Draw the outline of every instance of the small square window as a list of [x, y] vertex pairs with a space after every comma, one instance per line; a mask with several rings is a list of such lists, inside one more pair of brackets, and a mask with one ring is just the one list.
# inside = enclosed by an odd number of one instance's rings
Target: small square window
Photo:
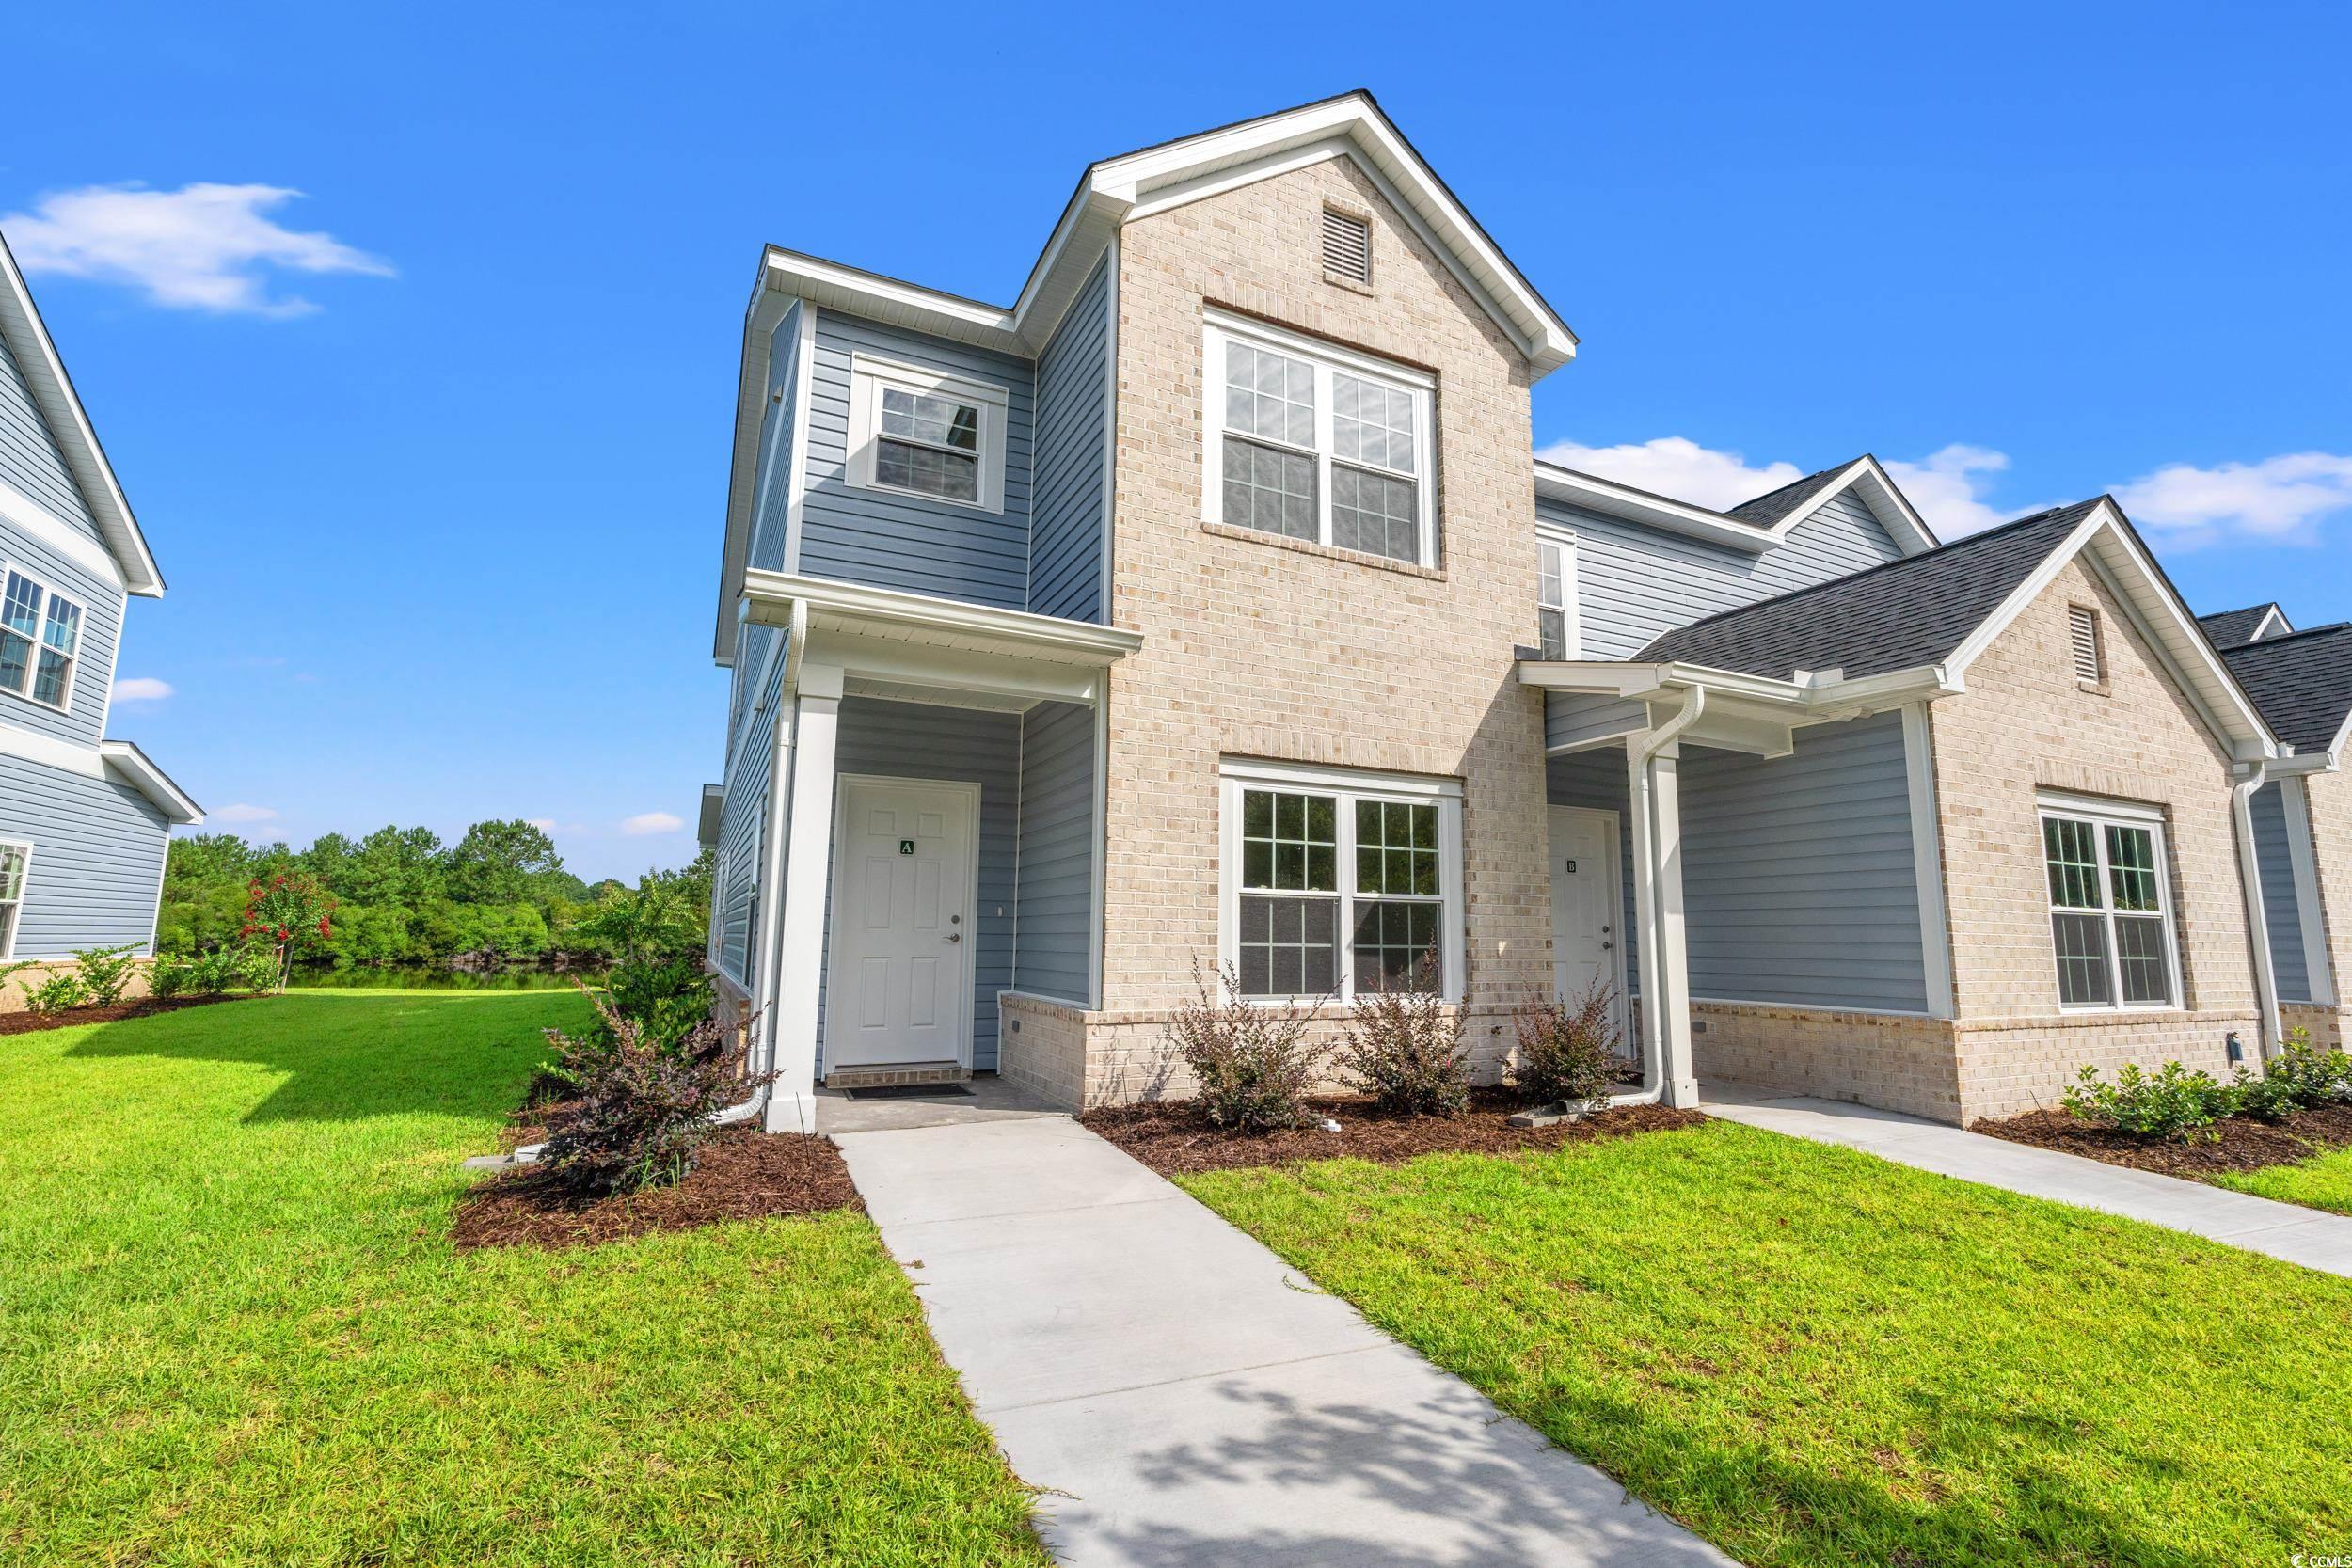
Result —
[[851, 450], [845, 478], [854, 487], [895, 492], [956, 506], [1001, 512], [1008, 393], [999, 388], [856, 355], [851, 363]]

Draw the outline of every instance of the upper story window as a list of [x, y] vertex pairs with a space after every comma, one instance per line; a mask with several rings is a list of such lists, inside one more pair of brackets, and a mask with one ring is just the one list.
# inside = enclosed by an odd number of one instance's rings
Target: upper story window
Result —
[[857, 487], [898, 492], [954, 505], [1001, 513], [1008, 389], [859, 355], [851, 362], [849, 483]]
[[1224, 953], [1247, 996], [1276, 999], [1336, 996], [1343, 1002], [1381, 990], [1431, 990], [1458, 1000], [1461, 962], [1460, 794], [1454, 782], [1235, 761], [1225, 766]]
[[18, 916], [22, 902], [30, 851], [30, 845], [14, 842], [0, 842], [0, 960], [12, 957]]
[[1580, 626], [1575, 598], [1576, 544], [1570, 536], [1547, 534], [1539, 537], [1538, 635], [1541, 657], [1549, 660], [1572, 659], [1580, 656]]
[[1434, 486], [1430, 480], [1434, 380], [1419, 372], [1214, 311], [1204, 338], [1207, 398], [1204, 510], [1206, 520], [1427, 565], [1436, 560]]
[[2163, 827], [2159, 816], [2150, 809], [2044, 799], [2041, 815], [2060, 1004], [2066, 1009], [2170, 1007], [2177, 1000], [2175, 948], [2168, 894]]
[[18, 570], [8, 569], [0, 587], [0, 689], [63, 710], [69, 709], [83, 607]]

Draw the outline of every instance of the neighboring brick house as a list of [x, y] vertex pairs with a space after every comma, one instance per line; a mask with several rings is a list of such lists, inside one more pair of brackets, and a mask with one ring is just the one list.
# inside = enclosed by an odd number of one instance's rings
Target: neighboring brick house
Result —
[[[815, 1085], [998, 1073], [1069, 1105], [1185, 1089], [1166, 1048], [1169, 1014], [1222, 966], [1253, 996], [1353, 998], [1435, 969], [1483, 1075], [1502, 1070], [1516, 1004], [1603, 982], [1623, 996], [1649, 1095], [1692, 1103], [1700, 1073], [1759, 1077], [1956, 1120], [2050, 1099], [2078, 1063], [2179, 1055], [2212, 1067], [2265, 1032], [2233, 822], [2233, 788], [2278, 748], [2112, 501], [2101, 499], [1944, 548], [1867, 455], [1721, 513], [1534, 460], [1529, 388], [1574, 356], [1575, 338], [1365, 94], [1356, 93], [1090, 165], [1013, 306], [988, 305], [771, 247], [746, 321], [714, 655], [734, 672], [724, 780], [705, 792], [703, 836], [718, 849], [710, 962], [778, 1076], [766, 1124], [812, 1128]], [[2052, 856], [2077, 903], [2052, 907]]]
[[2320, 1046], [2342, 1047], [2352, 1039], [2352, 1012], [2342, 988], [2352, 972], [2352, 784], [2342, 766], [2352, 750], [2352, 625], [2341, 623], [2296, 632], [2275, 604], [2203, 618], [2208, 631], [2289, 754], [2271, 766], [2271, 778], [2251, 800], [2269, 943], [2285, 1027], [2304, 1029]]

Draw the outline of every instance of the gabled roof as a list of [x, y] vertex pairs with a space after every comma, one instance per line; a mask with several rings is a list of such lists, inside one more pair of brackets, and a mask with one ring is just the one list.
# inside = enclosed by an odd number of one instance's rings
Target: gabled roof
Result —
[[2270, 637], [2224, 649], [2223, 657], [2275, 733], [2299, 753], [2344, 751], [2352, 741], [2352, 623], [2341, 623]]
[[1633, 657], [1632, 662], [1690, 666], [1784, 680], [1837, 670], [1846, 680], [1932, 668], [1947, 682], [1961, 682], [1969, 665], [2042, 592], [2067, 562], [2082, 555], [2108, 585], [2217, 736], [2242, 760], [2274, 753], [2272, 733], [2111, 497], [2103, 497], [2038, 514], [1931, 551], [1689, 624], [1663, 633]]
[[2201, 616], [2198, 621], [2217, 648], [2226, 650], [2267, 637], [2292, 632], [2294, 628], [2277, 603], [2270, 602], [2242, 609]]
[[159, 598], [166, 587], [142, 533], [4, 238], [0, 238], [0, 340], [4, 338], [99, 529], [107, 551], [131, 594]]
[[1783, 543], [1792, 531], [1839, 495], [1851, 492], [1871, 512], [1907, 557], [1936, 548], [1936, 537], [1873, 455], [1865, 455], [1804, 478], [1725, 511], [1719, 512], [1539, 459], [1535, 463], [1537, 493], [1588, 510], [1760, 554]]
[[1525, 356], [1538, 377], [1573, 358], [1577, 338], [1366, 92], [1361, 89], [1152, 146], [1089, 165], [1012, 305], [991, 304], [772, 245], [765, 249], [746, 322], [714, 653], [731, 658], [736, 627], [732, 610], [747, 546], [759, 424], [767, 388], [769, 336], [795, 299], [1032, 359], [1040, 354], [1121, 224], [1335, 157], [1351, 158]]

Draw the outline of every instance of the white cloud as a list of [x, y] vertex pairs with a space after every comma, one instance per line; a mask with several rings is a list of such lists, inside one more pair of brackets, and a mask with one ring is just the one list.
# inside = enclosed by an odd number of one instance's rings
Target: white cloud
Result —
[[1536, 451], [1540, 459], [1719, 512], [1803, 478], [1805, 471], [1786, 461], [1750, 467], [1741, 453], [1708, 449], [1682, 436], [1598, 448], [1563, 441]]
[[630, 816], [621, 823], [621, 832], [627, 836], [645, 836], [677, 832], [685, 826], [680, 817], [666, 812], [653, 811]]
[[158, 702], [173, 696], [175, 689], [168, 682], [153, 677], [118, 677], [113, 684], [112, 692], [113, 699], [118, 702]]
[[132, 184], [93, 186], [42, 196], [31, 212], [0, 215], [0, 224], [24, 271], [90, 278], [137, 287], [154, 305], [215, 312], [288, 317], [317, 309], [298, 296], [270, 297], [272, 271], [392, 277], [392, 265], [324, 233], [289, 230], [264, 214], [302, 193], [271, 185], [199, 182], [164, 192]]
[[2117, 499], [2137, 524], [2164, 535], [2167, 543], [2183, 547], [2211, 543], [2232, 535], [2271, 543], [2315, 543], [2318, 522], [2352, 507], [2352, 456], [2307, 452], [2279, 455], [2253, 463], [2226, 463], [2208, 469], [2185, 464], [2168, 465], [2114, 490]]
[[247, 824], [273, 821], [280, 816], [275, 808], [238, 801], [209, 814], [217, 820], [226, 823]]
[[557, 822], [553, 819], [540, 818], [526, 819], [528, 825], [537, 828], [544, 832], [553, 833], [557, 829]]
[[2011, 460], [2002, 451], [1955, 442], [1916, 462], [1891, 460], [1883, 463], [1888, 474], [1942, 541], [1955, 540], [2046, 509], [2057, 502], [1994, 505], [1985, 499], [1999, 475], [2007, 473]]

